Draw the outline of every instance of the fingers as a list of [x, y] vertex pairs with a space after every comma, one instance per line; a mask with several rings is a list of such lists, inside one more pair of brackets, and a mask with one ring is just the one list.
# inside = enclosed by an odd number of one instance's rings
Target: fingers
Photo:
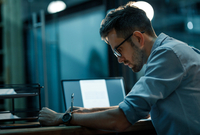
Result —
[[50, 125], [48, 126], [58, 125], [62, 123], [62, 118], [63, 114], [62, 113], [58, 113], [46, 107], [43, 107], [39, 112], [39, 119], [38, 119], [41, 125]]
[[87, 108], [83, 108], [81, 107], [73, 111], [73, 113], [86, 113], [91, 112], [91, 110]]
[[41, 125], [51, 125], [49, 123], [52, 119], [53, 114], [57, 113], [56, 112], [46, 107], [43, 107], [39, 112], [39, 116], [38, 121], [39, 121]]
[[[83, 108], [81, 107], [73, 106], [73, 113], [75, 110], [79, 110]], [[64, 113], [68, 112], [71, 112], [71, 107], [69, 107], [67, 111]]]
[[56, 112], [46, 107], [43, 107], [39, 112], [39, 114], [44, 113], [44, 114], [49, 113], [56, 113]]
[[39, 114], [40, 114], [46, 111], [47, 110], [49, 109], [47, 107], [43, 107], [39, 112]]
[[73, 106], [73, 110], [81, 109], [82, 107]]

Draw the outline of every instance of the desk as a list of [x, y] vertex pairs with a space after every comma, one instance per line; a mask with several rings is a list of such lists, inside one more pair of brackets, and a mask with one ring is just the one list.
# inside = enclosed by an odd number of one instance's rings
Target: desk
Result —
[[143, 135], [141, 134], [147, 135], [145, 134], [152, 135], [156, 135], [156, 133], [151, 121], [147, 120], [149, 121], [142, 121], [138, 122], [129, 128], [127, 131], [119, 133], [112, 131], [106, 131], [94, 129], [78, 126], [67, 126], [63, 125], [59, 126], [45, 127], [25, 128], [13, 129], [2, 129], [0, 130], [0, 134], [7, 135], [82, 135], [107, 134], [113, 135], [117, 133], [118, 134], [134, 134], [132, 133]]

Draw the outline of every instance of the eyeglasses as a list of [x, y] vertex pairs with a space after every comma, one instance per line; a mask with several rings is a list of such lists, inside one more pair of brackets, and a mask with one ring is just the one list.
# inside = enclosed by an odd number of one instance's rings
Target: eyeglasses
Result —
[[[115, 56], [117, 57], [121, 57], [122, 55], [121, 54], [117, 49], [125, 42], [133, 35], [133, 33], [126, 38], [126, 39], [113, 49], [112, 49]], [[142, 33], [146, 32], [144, 31], [140, 32]]]

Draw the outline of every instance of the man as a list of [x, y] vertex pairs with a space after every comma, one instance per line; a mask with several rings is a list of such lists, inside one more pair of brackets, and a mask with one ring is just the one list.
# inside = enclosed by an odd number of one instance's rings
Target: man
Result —
[[102, 22], [100, 30], [101, 37], [109, 44], [115, 55], [118, 59], [119, 63], [123, 63], [136, 72], [140, 71], [144, 64], [146, 64], [146, 68], [145, 75], [139, 79], [130, 92], [121, 103], [117, 106], [105, 108], [94, 108], [90, 109], [82, 108], [75, 108], [71, 115], [68, 110], [65, 114], [55, 112], [47, 108], [44, 108], [40, 111], [39, 118], [40, 123], [44, 125], [58, 125], [65, 122], [72, 125], [79, 125], [87, 127], [109, 130], [123, 131], [139, 120], [145, 117], [150, 113], [153, 125], [159, 135], [189, 135], [200, 134], [200, 63], [200, 51], [180, 41], [174, 39], [162, 33], [157, 37], [144, 11], [133, 6], [131, 1], [128, 4], [110, 12]]

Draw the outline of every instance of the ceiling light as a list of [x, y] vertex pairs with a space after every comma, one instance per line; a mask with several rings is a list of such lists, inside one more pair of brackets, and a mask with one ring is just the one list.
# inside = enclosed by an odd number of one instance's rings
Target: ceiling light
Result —
[[66, 4], [62, 1], [58, 0], [56, 1], [52, 1], [48, 6], [47, 11], [52, 14], [52, 13], [56, 13], [62, 11], [66, 8]]
[[193, 28], [193, 24], [190, 20], [187, 24], [188, 29], [192, 30]]
[[147, 16], [151, 22], [151, 20], [152, 20], [154, 15], [154, 11], [152, 7], [149, 3], [142, 1], [138, 1], [134, 3], [133, 4], [133, 5], [145, 11]]

